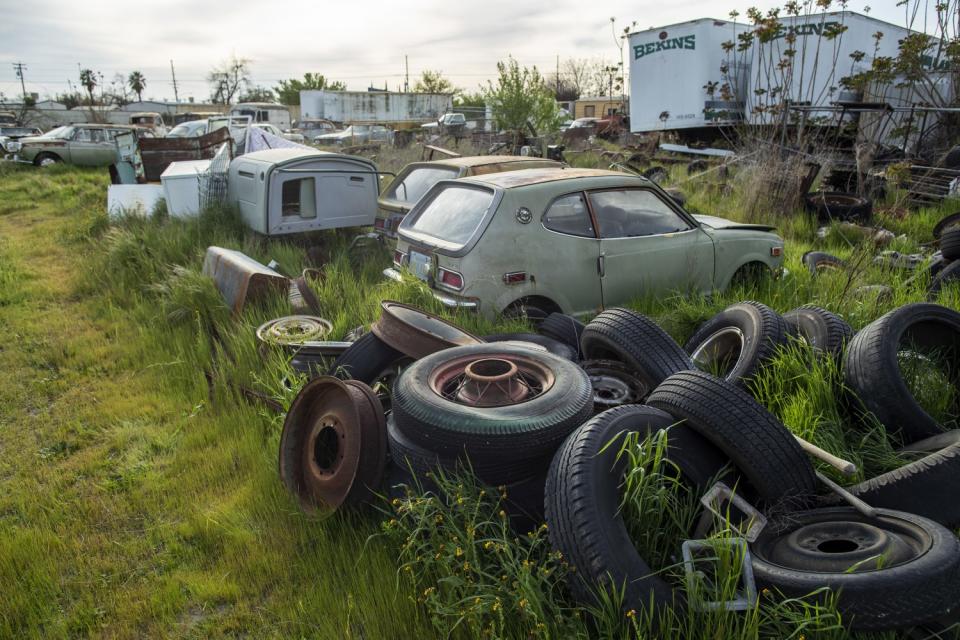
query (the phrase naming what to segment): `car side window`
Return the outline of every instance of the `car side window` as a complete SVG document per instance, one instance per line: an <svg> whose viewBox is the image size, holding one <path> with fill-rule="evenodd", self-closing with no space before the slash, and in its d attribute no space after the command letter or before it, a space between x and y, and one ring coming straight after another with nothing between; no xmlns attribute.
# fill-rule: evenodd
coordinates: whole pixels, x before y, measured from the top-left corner
<svg viewBox="0 0 960 640"><path fill-rule="evenodd" d="M73 140L77 142L91 142L91 130L84 128L78 128L74 135Z"/></svg>
<svg viewBox="0 0 960 640"><path fill-rule="evenodd" d="M675 211L653 191L645 189L620 189L591 192L590 197L599 228L601 238L620 238L649 236L691 230L691 225Z"/></svg>
<svg viewBox="0 0 960 640"><path fill-rule="evenodd" d="M569 235L590 238L596 238L591 218L582 192L560 197L553 201L543 216L542 221L544 226L549 230Z"/></svg>

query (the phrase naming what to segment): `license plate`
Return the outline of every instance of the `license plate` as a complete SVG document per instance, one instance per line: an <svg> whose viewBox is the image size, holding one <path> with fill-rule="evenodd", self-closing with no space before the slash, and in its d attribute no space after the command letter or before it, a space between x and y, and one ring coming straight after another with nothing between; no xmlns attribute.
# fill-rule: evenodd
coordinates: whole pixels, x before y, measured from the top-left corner
<svg viewBox="0 0 960 640"><path fill-rule="evenodd" d="M429 276L432 264L431 256L411 250L409 253L409 266L411 270L416 276L422 280L427 281Z"/></svg>

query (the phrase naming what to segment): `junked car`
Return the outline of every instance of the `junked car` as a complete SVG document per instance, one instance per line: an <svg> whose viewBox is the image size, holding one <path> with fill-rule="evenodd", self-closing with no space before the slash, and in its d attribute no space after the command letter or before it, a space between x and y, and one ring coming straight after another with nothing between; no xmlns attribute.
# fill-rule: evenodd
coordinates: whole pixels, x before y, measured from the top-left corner
<svg viewBox="0 0 960 640"><path fill-rule="evenodd" d="M312 141L317 137L324 134L336 132L338 128L335 123L327 119L307 118L295 122L292 131L302 134L306 140Z"/></svg>
<svg viewBox="0 0 960 640"><path fill-rule="evenodd" d="M58 127L42 135L23 138L16 142L21 147L16 151L20 159L42 167L62 162L86 166L109 166L116 161L117 148L114 139L120 133L132 131L139 137L154 137L150 130L128 125L77 124Z"/></svg>
<svg viewBox="0 0 960 640"><path fill-rule="evenodd" d="M562 163L555 161L529 157L487 155L450 158L425 162L417 162L406 165L385 190L378 200L378 214L374 224L376 232L388 238L396 238L398 225L421 197L440 180L533 168L562 167Z"/></svg>
<svg viewBox="0 0 960 640"><path fill-rule="evenodd" d="M463 132L467 125L466 116L461 113L446 113L436 121L423 124L421 128L430 132L437 133L445 133L458 134Z"/></svg>
<svg viewBox="0 0 960 640"><path fill-rule="evenodd" d="M161 114L157 112L137 112L130 115L129 122L132 125L146 128L152 130L155 136L161 137L166 135L167 131L166 125Z"/></svg>
<svg viewBox="0 0 960 640"><path fill-rule="evenodd" d="M314 142L321 145L344 146L372 143L390 143L393 139L393 131L382 125L351 125L342 131L321 135L314 138Z"/></svg>
<svg viewBox="0 0 960 640"><path fill-rule="evenodd" d="M476 310L489 317L501 313L524 313L533 318L557 311L582 316L647 295L677 291L710 292L727 288L737 277L781 269L784 241L767 225L743 224L715 217L690 215L653 182L639 176L604 170L557 168L533 169L440 181L421 199L399 226L393 267L383 271L390 278L401 279L403 269L429 284L436 298L446 306Z"/></svg>
<svg viewBox="0 0 960 640"><path fill-rule="evenodd" d="M19 145L16 141L22 138L26 137L42 135L42 131L38 128L34 127L24 126L0 125L0 158L8 154L14 154L20 149Z"/></svg>
<svg viewBox="0 0 960 640"><path fill-rule="evenodd" d="M274 136L283 138L292 142L303 143L305 138L302 134L282 131L280 128L273 124L264 122L258 122L251 125L254 128L258 128Z"/></svg>
<svg viewBox="0 0 960 640"><path fill-rule="evenodd" d="M170 130L166 137L175 138L185 138L200 137L206 133L208 124L206 119L182 122Z"/></svg>

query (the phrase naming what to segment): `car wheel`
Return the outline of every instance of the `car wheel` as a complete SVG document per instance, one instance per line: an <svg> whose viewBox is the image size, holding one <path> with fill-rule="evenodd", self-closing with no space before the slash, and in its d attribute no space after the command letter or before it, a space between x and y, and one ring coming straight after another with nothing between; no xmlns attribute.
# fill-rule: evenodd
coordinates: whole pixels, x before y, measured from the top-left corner
<svg viewBox="0 0 960 640"><path fill-rule="evenodd" d="M824 222L832 220L855 221L866 224L871 219L873 210L873 203L868 199L860 197L855 194L839 192L816 192L805 194L804 199L808 210L816 213L819 221Z"/></svg>
<svg viewBox="0 0 960 640"><path fill-rule="evenodd" d="M656 607L675 605L675 593L670 585L641 557L630 538L621 508L621 490L626 464L625 458L618 455L623 441L628 434L638 433L642 438L667 429L669 461L677 466L682 481L689 486L703 489L726 466L727 458L707 441L684 426L672 427L674 420L668 413L647 406L631 405L611 409L600 414L581 426L568 437L554 457L548 473L544 499L549 538L552 544L577 570L571 574L570 587L575 599L586 604L596 604L599 586L607 585L622 595L621 609L641 611L651 604Z"/></svg>
<svg viewBox="0 0 960 640"><path fill-rule="evenodd" d="M751 546L752 566L757 586L778 592L788 597L803 597L815 592L826 598L825 586L836 595L837 607L849 627L855 630L886 630L912 627L944 615L957 607L960 591L960 540L942 525L916 515L897 511L879 510L876 518L868 518L848 506L791 513L781 526L768 525Z"/></svg>
<svg viewBox="0 0 960 640"><path fill-rule="evenodd" d="M542 334L565 343L574 348L579 354L580 348L581 338L585 325L581 322L572 316L558 312L550 313L538 326L538 331Z"/></svg>
<svg viewBox="0 0 960 640"><path fill-rule="evenodd" d="M960 228L954 227L945 229L940 238L940 247L942 257L951 261L960 259Z"/></svg>
<svg viewBox="0 0 960 640"><path fill-rule="evenodd" d="M592 390L586 373L573 362L538 349L506 343L491 343L446 349L416 361L399 376L393 390L393 409L397 428L420 446L448 456L467 455L479 470L489 464L512 466L516 478L528 477L532 465L553 455L556 448L568 434L592 415Z"/></svg>
<svg viewBox="0 0 960 640"><path fill-rule="evenodd" d="M601 313L585 326L581 340L582 351L586 360L614 360L624 363L643 381L648 392L669 376L677 372L693 368L693 364L687 354L665 331L649 318L629 309L615 308Z"/></svg>
<svg viewBox="0 0 960 640"><path fill-rule="evenodd" d="M889 312L858 332L848 346L845 361L844 376L847 386L860 401L865 412L871 414L893 434L899 434L906 444L939 434L948 428L927 412L907 385L907 379L922 380L925 385L943 378L953 380L960 362L960 313L940 305L928 303L912 303ZM903 364L916 366L905 375L901 368Z"/></svg>
<svg viewBox="0 0 960 640"><path fill-rule="evenodd" d="M774 357L780 346L786 344L789 335L785 321L781 316L767 306L757 302L745 301L730 306L700 326L687 343L686 348L694 365L699 369L739 384L755 375L763 365Z"/></svg>
<svg viewBox="0 0 960 640"><path fill-rule="evenodd" d="M816 493L816 479L811 462L790 431L743 389L729 382L699 371L684 371L667 379L647 397L647 404L667 412L677 420L681 420L711 442L729 457L761 499L769 503L787 500L803 500Z"/></svg>
<svg viewBox="0 0 960 640"><path fill-rule="evenodd" d="M783 318L790 333L795 336L802 339L814 350L837 358L841 356L846 345L853 336L854 332L848 323L839 316L825 309L812 305L806 305L783 314Z"/></svg>
<svg viewBox="0 0 960 640"><path fill-rule="evenodd" d="M939 240L947 229L960 224L960 211L957 211L941 218L935 225L932 231L934 238Z"/></svg>
<svg viewBox="0 0 960 640"><path fill-rule="evenodd" d="M944 286L955 285L960 279L960 261L954 261L943 265L942 264L933 277L927 289L927 299L930 301L936 300Z"/></svg>
<svg viewBox="0 0 960 640"><path fill-rule="evenodd" d="M62 159L55 155L50 153L41 153L36 158L34 162L37 167L48 167L62 162Z"/></svg>
<svg viewBox="0 0 960 640"><path fill-rule="evenodd" d="M576 362L579 360L578 351L569 345L553 338L543 335L528 333L506 333L504 334L495 334L484 336L483 340L489 343L502 342L516 342L527 343L538 346L555 355Z"/></svg>
<svg viewBox="0 0 960 640"><path fill-rule="evenodd" d="M808 251L802 255L802 262L808 269L811 274L818 275L821 271L828 270L840 271L846 268L846 263L840 258L824 252Z"/></svg>

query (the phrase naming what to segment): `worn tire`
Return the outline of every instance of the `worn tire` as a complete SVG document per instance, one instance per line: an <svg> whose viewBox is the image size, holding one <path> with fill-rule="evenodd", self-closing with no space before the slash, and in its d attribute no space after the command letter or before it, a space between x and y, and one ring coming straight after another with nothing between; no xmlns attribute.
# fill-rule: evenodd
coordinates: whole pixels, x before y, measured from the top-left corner
<svg viewBox="0 0 960 640"><path fill-rule="evenodd" d="M930 301L936 300L945 286L954 286L960 279L960 261L953 261L940 268L932 278L927 290L927 299Z"/></svg>
<svg viewBox="0 0 960 640"><path fill-rule="evenodd" d="M342 379L353 379L369 384L373 384L379 376L394 363L405 357L402 353L394 349L378 338L372 332L363 335L338 357L330 369L329 374Z"/></svg>
<svg viewBox="0 0 960 640"><path fill-rule="evenodd" d="M817 483L812 464L789 430L745 391L732 383L699 371L685 371L668 378L648 397L647 404L662 410L683 421L727 455L760 498L769 503L788 501L803 502L817 491Z"/></svg>
<svg viewBox="0 0 960 640"><path fill-rule="evenodd" d="M693 363L681 347L661 328L649 318L628 309L616 308L602 312L585 326L581 340L581 349L585 359L600 359L620 361L630 367L649 389L653 389L666 378L677 372L693 368Z"/></svg>
<svg viewBox="0 0 960 640"><path fill-rule="evenodd" d="M835 357L841 357L846 344L853 337L854 333L850 325L839 316L825 309L812 305L805 305L782 315L790 334L802 338L810 347L819 352Z"/></svg>
<svg viewBox="0 0 960 640"><path fill-rule="evenodd" d="M941 218L935 225L932 231L934 238L939 240L947 229L955 226L960 225L960 211L957 211Z"/></svg>
<svg viewBox="0 0 960 640"><path fill-rule="evenodd" d="M578 355L578 350L562 341L543 335L531 333L506 333L502 334L495 334L483 336L483 340L489 343L504 342L523 342L530 343L545 348L548 352L563 358L576 362L579 360Z"/></svg>
<svg viewBox="0 0 960 640"><path fill-rule="evenodd" d="M960 366L960 313L943 306L929 303L912 303L889 312L862 329L848 345L845 361L844 374L846 385L860 400L865 410L870 413L893 434L899 434L906 444L942 433L945 429L918 404L911 394L900 372L897 355L901 341L911 338L916 351L948 349L954 367Z"/></svg>
<svg viewBox="0 0 960 640"><path fill-rule="evenodd" d="M758 587L781 593L788 597L804 597L826 586L837 593L837 606L847 626L855 630L885 630L913 627L956 610L960 597L960 542L954 534L941 525L916 515L897 511L881 510L879 516L880 522L869 520L850 507L836 507L791 514L789 525L779 528L769 525L751 547L752 566ZM785 536L801 527L830 519L841 522L854 522L905 529L924 541L925 551L916 557L892 566L860 572L835 571L827 572L785 566L780 559L774 563L765 557L772 536ZM800 553L790 564L803 564ZM816 554L816 549L806 553Z"/></svg>
<svg viewBox="0 0 960 640"><path fill-rule="evenodd" d="M940 250L943 257L947 260L952 261L960 258L960 228L954 227L945 229L940 239Z"/></svg>
<svg viewBox="0 0 960 640"><path fill-rule="evenodd" d="M395 463L413 473L423 484L431 485L427 474L438 469L453 473L465 470L469 470L485 483L493 486L508 485L532 474L545 473L552 455L543 455L538 458L529 458L520 463L485 457L475 460L466 453L453 454L435 451L422 446L398 428L392 415L387 422L388 444L391 458Z"/></svg>
<svg viewBox="0 0 960 640"><path fill-rule="evenodd" d="M572 316L557 312L548 315L539 325L538 330L541 334L567 344L576 350L579 355L580 349L581 338L585 325Z"/></svg>
<svg viewBox="0 0 960 640"><path fill-rule="evenodd" d="M520 471L517 477L530 476L530 461L551 455L567 435L591 416L593 407L592 388L587 374L574 363L544 351L516 345L491 343L451 348L427 356L413 363L398 377L393 390L393 410L397 428L420 446L442 454L457 456L465 452L479 469L493 463L513 466ZM531 360L548 369L554 377L553 385L534 398L510 405L479 408L442 397L431 388L430 377L434 371L457 359L499 356Z"/></svg>
<svg viewBox="0 0 960 640"><path fill-rule="evenodd" d="M780 347L788 342L789 331L784 319L772 309L758 302L744 301L730 306L701 325L684 346L698 367L710 362L716 362L717 358L727 352L723 349L724 343L717 343L717 350L713 357L708 353L703 354L703 359L695 357L699 348L710 349L708 341L720 335L737 336L735 340L739 342L740 348L737 359L724 373L724 379L740 384L757 373L763 365L774 357Z"/></svg>
<svg viewBox="0 0 960 640"><path fill-rule="evenodd" d="M929 453L922 458L896 469L847 488L851 492L871 506L910 512L930 519L951 528L960 527L960 502L957 498L957 488L960 483L960 430L954 430L914 443L906 448L911 451ZM832 504L840 504L840 498L831 496L828 501Z"/></svg>
<svg viewBox="0 0 960 640"><path fill-rule="evenodd" d="M572 433L554 456L547 478L545 490L545 506L550 542L578 571L571 576L570 587L575 598L582 603L595 604L596 588L600 584L623 590L622 609L641 611L653 602L655 607L674 605L675 594L671 586L655 574L633 546L620 510L621 486L626 460L617 460L620 442L629 432L639 432L645 436L670 427L674 420L670 415L653 408L639 405L623 405L599 414ZM724 457L706 441L690 434L691 438L677 449L687 458L687 462L675 461L681 468L688 467L691 475L704 476L716 461L723 467Z"/></svg>
<svg viewBox="0 0 960 640"><path fill-rule="evenodd" d="M816 213L819 221L825 221L834 220L867 222L872 218L873 206L872 201L852 193L838 192L816 192L803 195L808 210Z"/></svg>
<svg viewBox="0 0 960 640"><path fill-rule="evenodd" d="M839 257L824 252L812 251L808 251L802 255L802 262L811 274L816 275L825 270L842 270L846 268L846 263Z"/></svg>

